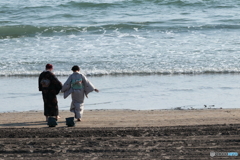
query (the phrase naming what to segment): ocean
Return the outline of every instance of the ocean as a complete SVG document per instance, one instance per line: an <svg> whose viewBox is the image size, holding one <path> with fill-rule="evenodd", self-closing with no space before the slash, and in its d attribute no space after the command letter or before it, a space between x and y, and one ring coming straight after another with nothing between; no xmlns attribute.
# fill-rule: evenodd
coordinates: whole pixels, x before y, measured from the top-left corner
<svg viewBox="0 0 240 160"><path fill-rule="evenodd" d="M217 108L238 108L239 104L240 55L240 37L239 33L240 25L240 1L236 0L111 0L40 0L0 0L0 81L1 87L0 100L1 104L0 112L15 111L42 110L43 106L42 98L37 85L38 75L43 71L46 64L51 63L54 67L54 73L63 84L71 72L72 65L79 65L81 70L100 91L100 93L91 93L85 103L85 109L132 109L136 110L157 109L194 109ZM58 94L59 108L67 111L71 102L70 97L64 100L62 94Z"/></svg>

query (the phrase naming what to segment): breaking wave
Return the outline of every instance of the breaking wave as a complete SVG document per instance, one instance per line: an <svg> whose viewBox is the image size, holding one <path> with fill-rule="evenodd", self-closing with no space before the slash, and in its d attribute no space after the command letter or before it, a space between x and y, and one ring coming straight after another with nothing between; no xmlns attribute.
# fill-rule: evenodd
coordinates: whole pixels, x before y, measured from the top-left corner
<svg viewBox="0 0 240 160"><path fill-rule="evenodd" d="M107 32L112 32L117 30L120 31L133 31L137 29L139 31L143 30L144 31L162 32L166 31L177 32L185 32L190 31L205 30L228 29L228 30L233 29L240 29L240 25L212 25L190 26L166 26L162 25L162 22L130 22L128 23L111 24L107 25L95 25L82 27L56 26L35 26L27 25L5 26L0 26L0 37L1 39L8 38L31 37L40 36L61 36L70 35L74 34L75 35L87 33L92 34L103 34Z"/></svg>
<svg viewBox="0 0 240 160"><path fill-rule="evenodd" d="M82 73L88 76L132 76L137 75L141 76L152 75L194 75L213 74L240 74L240 70L206 70L202 71L141 71L137 72L129 71L87 71ZM25 77L35 77L39 76L40 72L34 71L36 72L7 72L9 73L4 72L0 72L0 76L3 77L10 77L14 76ZM58 76L67 76L71 74L73 72L63 71L57 71L53 73Z"/></svg>

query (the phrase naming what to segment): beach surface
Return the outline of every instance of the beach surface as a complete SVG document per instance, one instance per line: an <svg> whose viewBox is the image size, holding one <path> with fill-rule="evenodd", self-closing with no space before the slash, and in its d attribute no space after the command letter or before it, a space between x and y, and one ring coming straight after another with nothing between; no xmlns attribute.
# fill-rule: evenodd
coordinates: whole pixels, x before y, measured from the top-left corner
<svg viewBox="0 0 240 160"><path fill-rule="evenodd" d="M77 122L75 127L80 128L86 127L87 128L112 127L152 127L188 125L202 125L225 124L236 124L240 123L240 109L203 109L201 110L86 110L83 115L82 122ZM0 113L0 128L41 128L48 127L45 121L45 116L43 115L43 111L31 111L27 112L16 112ZM58 128L67 127L65 118L72 117L75 115L72 112L64 110L65 111L59 111L60 118L58 121Z"/></svg>
<svg viewBox="0 0 240 160"><path fill-rule="evenodd" d="M0 159L82 159L238 159L240 156L226 156L225 153L234 152L240 153L239 145L240 139L240 109L205 109L201 110L107 110L85 110L82 122L76 122L76 127L67 127L65 123L65 118L74 116L70 111L60 111L60 118L56 127L48 127L46 123L42 111L16 112L0 113ZM215 153L211 158L210 152Z"/></svg>

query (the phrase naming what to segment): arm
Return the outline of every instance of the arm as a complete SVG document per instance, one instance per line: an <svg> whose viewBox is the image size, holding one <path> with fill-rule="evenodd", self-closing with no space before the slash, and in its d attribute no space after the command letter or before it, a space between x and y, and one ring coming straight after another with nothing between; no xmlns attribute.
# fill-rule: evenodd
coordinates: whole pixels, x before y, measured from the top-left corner
<svg viewBox="0 0 240 160"><path fill-rule="evenodd" d="M38 85L39 91L42 91L42 85L40 83L42 79L42 74L40 74L38 80Z"/></svg>
<svg viewBox="0 0 240 160"><path fill-rule="evenodd" d="M84 88L85 95L87 96L88 94L89 93L93 91L99 92L99 90L95 88L93 84L85 77L87 76L82 75L82 77Z"/></svg>
<svg viewBox="0 0 240 160"><path fill-rule="evenodd" d="M56 94L58 94L62 88L62 84L52 72L52 81L54 85L54 88L56 92Z"/></svg>
<svg viewBox="0 0 240 160"><path fill-rule="evenodd" d="M68 90L69 88L70 90L71 84L71 75L70 75L64 84L62 88L61 92L64 92Z"/></svg>
<svg viewBox="0 0 240 160"><path fill-rule="evenodd" d="M95 88L94 90L95 92L99 92L99 90Z"/></svg>

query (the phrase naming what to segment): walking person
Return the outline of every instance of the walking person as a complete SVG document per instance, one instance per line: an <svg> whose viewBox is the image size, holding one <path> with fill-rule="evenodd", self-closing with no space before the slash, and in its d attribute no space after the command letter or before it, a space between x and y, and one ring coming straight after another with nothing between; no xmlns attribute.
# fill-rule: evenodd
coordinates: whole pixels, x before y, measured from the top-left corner
<svg viewBox="0 0 240 160"><path fill-rule="evenodd" d="M61 91L64 92L64 98L67 98L71 93L72 103L71 101L70 111L74 113L77 120L77 121L81 121L82 115L83 117L84 103L84 96L86 96L87 98L88 93L92 92L93 91L99 92L99 90L95 88L91 82L86 78L86 76L81 73L80 74L80 70L79 66L76 65L72 67L72 69L73 73L69 76L66 82L65 82Z"/></svg>
<svg viewBox="0 0 240 160"><path fill-rule="evenodd" d="M56 77L52 72L53 68L53 65L51 64L47 64L44 71L40 74L38 81L39 91L42 91L42 96L44 104L44 115L46 116L46 120L47 122L49 117L53 117L57 119L61 117L57 116L59 115L58 105L57 96L56 96L60 91L62 87L62 84Z"/></svg>

